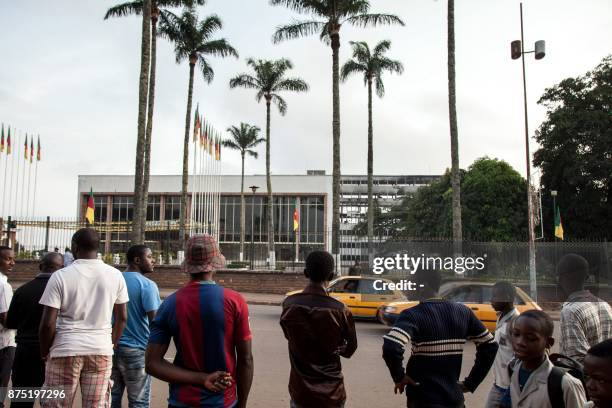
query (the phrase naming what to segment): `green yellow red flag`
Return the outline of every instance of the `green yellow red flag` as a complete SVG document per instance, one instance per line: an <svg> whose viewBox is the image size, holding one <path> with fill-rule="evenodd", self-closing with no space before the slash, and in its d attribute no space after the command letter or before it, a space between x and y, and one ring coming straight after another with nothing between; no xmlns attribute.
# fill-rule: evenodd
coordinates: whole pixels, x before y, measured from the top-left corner
<svg viewBox="0 0 612 408"><path fill-rule="evenodd" d="M24 143L24 158L27 162L28 158L28 152L27 133L26 136Z"/></svg>
<svg viewBox="0 0 612 408"><path fill-rule="evenodd" d="M554 217L555 222L555 226L554 233L555 237L560 239L561 240L565 239L564 238L564 234L561 217L559 208L558 205L555 209L555 219Z"/></svg>
<svg viewBox="0 0 612 408"><path fill-rule="evenodd" d="M293 223L293 231L297 231L299 228L299 212L297 202L297 198L294 203Z"/></svg>
<svg viewBox="0 0 612 408"><path fill-rule="evenodd" d="M89 194L87 207L85 215L85 219L91 226L94 222L94 201L93 190L90 186L90 192Z"/></svg>
<svg viewBox="0 0 612 408"><path fill-rule="evenodd" d="M35 160L40 161L41 159L41 152L40 137L38 137L37 142L37 159Z"/></svg>
<svg viewBox="0 0 612 408"><path fill-rule="evenodd" d="M30 142L30 156L29 160L31 164L32 163L34 155L34 148L33 141L33 137L32 135Z"/></svg>
<svg viewBox="0 0 612 408"><path fill-rule="evenodd" d="M0 153L4 152L5 150L5 139L4 128L4 124L2 124L1 131L0 148Z"/></svg>

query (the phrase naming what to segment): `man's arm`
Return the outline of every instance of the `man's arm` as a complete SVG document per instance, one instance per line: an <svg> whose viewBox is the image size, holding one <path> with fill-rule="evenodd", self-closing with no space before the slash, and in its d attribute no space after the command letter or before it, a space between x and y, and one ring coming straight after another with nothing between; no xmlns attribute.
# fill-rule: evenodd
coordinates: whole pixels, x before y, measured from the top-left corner
<svg viewBox="0 0 612 408"><path fill-rule="evenodd" d="M339 349L339 355L346 358L350 358L358 348L357 338L354 321L352 314L348 308L344 309L345 323L345 327L343 335L343 339L346 343Z"/></svg>
<svg viewBox="0 0 612 408"><path fill-rule="evenodd" d="M112 329L112 340L113 346L117 346L127 322L128 315L127 314L127 303L122 303L120 304L114 304L113 309L113 313L114 321Z"/></svg>
<svg viewBox="0 0 612 408"><path fill-rule="evenodd" d="M252 353L252 347L251 340L249 339L238 342L236 346L237 361L236 362L236 378L238 402L237 408L245 408L247 405L247 401L252 383L254 370L254 363Z"/></svg>
<svg viewBox="0 0 612 408"><path fill-rule="evenodd" d="M168 348L168 344L153 343L149 343L146 350L145 357L145 369L147 373L163 381L170 383L190 384L202 386L213 392L219 392L224 390L228 385L223 381L231 381L231 376L226 372L215 372L210 374L188 370L168 362L164 358Z"/></svg>
<svg viewBox="0 0 612 408"><path fill-rule="evenodd" d="M7 318L7 314L9 307L9 301L10 296L6 292L7 290L4 284L0 284L0 323L3 327L7 327L6 324Z"/></svg>
<svg viewBox="0 0 612 408"><path fill-rule="evenodd" d="M476 353L474 365L469 374L465 379L462 384L468 391L473 392L480 384L484 379L489 371L494 361L498 349L498 345L494 338L479 319L474 314L470 309L470 314L468 332L468 339L474 342L476 346Z"/></svg>
<svg viewBox="0 0 612 408"><path fill-rule="evenodd" d="M56 322L59 311L60 310L49 306L44 306L43 313L39 327L39 336L41 357L44 359L48 356L51 347L53 343L56 331Z"/></svg>

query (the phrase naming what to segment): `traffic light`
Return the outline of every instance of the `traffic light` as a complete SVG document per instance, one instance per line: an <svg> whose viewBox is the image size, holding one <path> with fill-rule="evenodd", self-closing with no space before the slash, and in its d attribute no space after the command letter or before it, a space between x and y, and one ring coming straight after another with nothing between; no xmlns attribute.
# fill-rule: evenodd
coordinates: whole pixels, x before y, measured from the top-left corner
<svg viewBox="0 0 612 408"><path fill-rule="evenodd" d="M521 41L520 40L516 40L511 42L511 56L513 60L521 57L522 53L521 45Z"/></svg>

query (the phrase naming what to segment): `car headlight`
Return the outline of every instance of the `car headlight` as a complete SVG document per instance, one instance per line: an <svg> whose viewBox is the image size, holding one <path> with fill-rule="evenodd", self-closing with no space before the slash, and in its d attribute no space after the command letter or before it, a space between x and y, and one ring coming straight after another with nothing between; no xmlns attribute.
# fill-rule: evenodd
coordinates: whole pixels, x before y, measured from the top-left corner
<svg viewBox="0 0 612 408"><path fill-rule="evenodd" d="M397 309L397 308L392 306L388 306L384 308L384 312L387 313L396 313Z"/></svg>

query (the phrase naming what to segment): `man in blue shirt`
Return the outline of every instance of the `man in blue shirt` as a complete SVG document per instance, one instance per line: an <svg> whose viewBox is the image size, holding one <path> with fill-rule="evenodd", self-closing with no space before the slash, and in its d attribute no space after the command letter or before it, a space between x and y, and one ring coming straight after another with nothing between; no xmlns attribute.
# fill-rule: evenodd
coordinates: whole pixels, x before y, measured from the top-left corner
<svg viewBox="0 0 612 408"><path fill-rule="evenodd" d="M145 245L134 245L127 252L127 268L123 275L125 279L129 297L127 325L124 330L113 358L112 379L114 383L112 390L112 408L120 407L123 393L126 388L130 408L149 407L151 378L145 371L145 352L150 332L149 323L153 320L161 302L157 285L145 275L154 271L154 258L151 250Z"/></svg>

